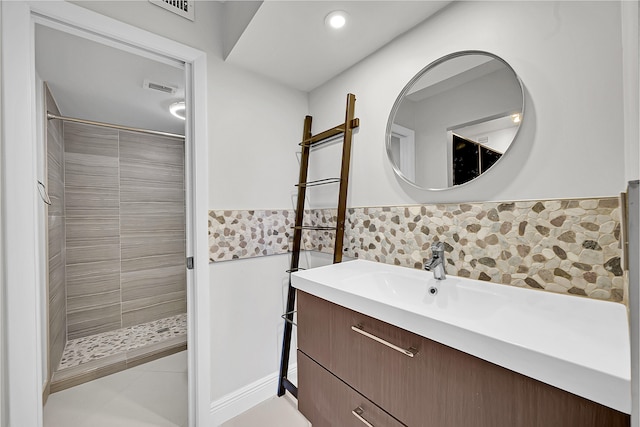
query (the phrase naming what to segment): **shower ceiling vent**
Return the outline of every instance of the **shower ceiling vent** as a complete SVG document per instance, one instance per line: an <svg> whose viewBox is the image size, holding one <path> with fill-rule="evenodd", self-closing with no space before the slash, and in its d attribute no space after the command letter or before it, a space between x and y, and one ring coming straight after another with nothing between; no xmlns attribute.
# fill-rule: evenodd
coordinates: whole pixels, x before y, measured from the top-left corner
<svg viewBox="0 0 640 427"><path fill-rule="evenodd" d="M149 0L149 2L161 7L174 13L178 15L193 21L195 20L194 6L195 0Z"/></svg>
<svg viewBox="0 0 640 427"><path fill-rule="evenodd" d="M150 89L162 92L169 94L174 94L176 93L178 88L164 84L151 81L149 79L145 79L143 83L143 87L147 89Z"/></svg>

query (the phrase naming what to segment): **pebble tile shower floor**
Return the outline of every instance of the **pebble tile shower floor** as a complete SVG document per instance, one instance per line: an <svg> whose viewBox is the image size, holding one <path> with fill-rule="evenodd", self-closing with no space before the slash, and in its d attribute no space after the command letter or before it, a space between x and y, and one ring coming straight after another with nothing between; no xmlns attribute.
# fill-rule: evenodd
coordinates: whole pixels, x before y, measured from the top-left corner
<svg viewBox="0 0 640 427"><path fill-rule="evenodd" d="M70 340L66 344L60 363L57 370L67 369L85 363L93 361L165 341L180 336L186 336L187 330L187 313L178 315L138 325Z"/></svg>

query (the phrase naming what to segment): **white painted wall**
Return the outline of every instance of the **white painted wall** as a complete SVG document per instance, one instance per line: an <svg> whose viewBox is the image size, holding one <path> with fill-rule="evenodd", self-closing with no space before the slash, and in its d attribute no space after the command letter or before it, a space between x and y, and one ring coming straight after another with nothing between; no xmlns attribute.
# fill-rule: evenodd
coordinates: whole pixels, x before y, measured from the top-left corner
<svg viewBox="0 0 640 427"><path fill-rule="evenodd" d="M5 350L6 346L5 317L5 284L4 265L2 227L0 227L0 427L6 427L8 422L6 396L6 386L5 363L6 357ZM0 212L2 212L3 199L2 190L2 167L0 161ZM0 31L0 82L2 79L2 34ZM0 104L0 136L2 133L2 107ZM0 2L0 23L2 19L2 2ZM0 99L2 99L2 85L0 85Z"/></svg>
<svg viewBox="0 0 640 427"><path fill-rule="evenodd" d="M278 369L280 361L281 339L284 323L280 316L285 312L288 280L284 271L289 268L289 256L273 256L217 263L211 269L213 288L211 319L212 323L212 376L215 380L212 386L212 394L214 402L221 399L226 395L274 372ZM276 386L271 392L276 392Z"/></svg>
<svg viewBox="0 0 640 427"><path fill-rule="evenodd" d="M444 202L602 196L616 195L625 189L624 158L625 153L623 112L620 2L565 2L456 2L355 66L310 93L310 111L319 130L341 122L344 93L351 92L357 95L356 114L362 121L354 145L350 186L350 206L394 205L421 202ZM385 133L389 113L396 98L406 83L427 64L451 52L473 49L489 51L506 60L521 78L526 90L525 118L516 142L502 160L500 165L465 187L435 192L418 190L396 178L386 158ZM316 198L317 206L330 205L331 199ZM456 31L461 23L468 23L462 31ZM314 164L320 169L325 164Z"/></svg>
<svg viewBox="0 0 640 427"><path fill-rule="evenodd" d="M624 117L625 157L626 161L625 168L627 181L635 180L640 177L640 118L639 95L640 88L639 77L639 35L640 9L637 1L622 1L621 6L623 69Z"/></svg>
<svg viewBox="0 0 640 427"><path fill-rule="evenodd" d="M208 59L209 160L209 174L210 184L209 205L211 209L254 209L291 208L299 168L295 152L302 133L303 120L308 108L307 94L287 88L270 80L225 63L222 59L222 4L218 2L197 2L195 23L175 16L145 1L124 2L92 1L74 3L116 19L205 51ZM289 261L287 256L273 256L265 258L214 264L210 264L211 296L211 347L212 402L220 401L249 384L275 373L279 367L279 350L282 332L283 288Z"/></svg>

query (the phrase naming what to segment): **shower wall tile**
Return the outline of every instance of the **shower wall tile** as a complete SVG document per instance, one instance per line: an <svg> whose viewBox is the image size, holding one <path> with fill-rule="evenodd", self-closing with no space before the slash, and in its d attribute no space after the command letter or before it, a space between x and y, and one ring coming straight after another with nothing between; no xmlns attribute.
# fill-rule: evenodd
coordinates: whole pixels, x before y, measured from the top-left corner
<svg viewBox="0 0 640 427"><path fill-rule="evenodd" d="M121 201L120 208L129 215L137 215L141 216L158 214L159 212L165 215L178 216L185 216L185 206L173 201L153 201L141 202L137 201L129 202ZM157 190L153 187L149 187L149 193L155 192ZM157 193L154 197L158 198Z"/></svg>
<svg viewBox="0 0 640 427"><path fill-rule="evenodd" d="M103 302L99 306L88 308L84 307L80 311L67 311L68 335L68 339L74 339L95 334L113 330L121 327L121 307L120 303L108 305Z"/></svg>
<svg viewBox="0 0 640 427"><path fill-rule="evenodd" d="M185 267L185 259L183 258L177 257L175 253L162 253L164 254L143 257L125 258L121 259L121 269L122 273L132 273L160 268Z"/></svg>
<svg viewBox="0 0 640 427"><path fill-rule="evenodd" d="M98 244L91 246L76 247L72 246L67 248L67 260L68 264L96 263L95 262L114 260L117 261L120 259L120 251L118 246L113 244L107 244L101 245Z"/></svg>
<svg viewBox="0 0 640 427"><path fill-rule="evenodd" d="M128 326L138 323L154 320L186 312L186 297L184 293L186 289L186 268L183 253L167 254L160 256L145 257L129 259L123 259L121 276L122 282L123 325ZM172 295L171 301L164 301L165 295Z"/></svg>
<svg viewBox="0 0 640 427"><path fill-rule="evenodd" d="M132 301L159 294L176 292L184 289L185 264L175 266L159 267L137 270L122 273L122 295L123 301Z"/></svg>
<svg viewBox="0 0 640 427"><path fill-rule="evenodd" d="M120 290L114 290L112 291L107 291L100 293L76 296L69 296L67 299L67 304L69 312L73 312L86 307L98 307L102 305L112 305L120 303Z"/></svg>
<svg viewBox="0 0 640 427"><path fill-rule="evenodd" d="M121 209L120 228L122 236L133 237L142 237L147 236L162 237L166 235L170 235L176 232L182 232L182 236L184 240L185 219L183 215L166 215L163 213L158 213L150 215L144 214L132 214L123 209Z"/></svg>
<svg viewBox="0 0 640 427"><path fill-rule="evenodd" d="M147 184L143 189L133 183L125 182L125 180L121 180L120 195L120 199L122 204L131 203L157 203L158 201L167 202L179 203L184 200L184 188L170 187L159 185Z"/></svg>
<svg viewBox="0 0 640 427"><path fill-rule="evenodd" d="M65 202L67 213L72 216L83 217L104 216L113 217L117 217L120 203L119 188L115 186L111 188L102 186L99 192L95 192L93 188L87 186L85 187L70 187L66 189L65 196Z"/></svg>
<svg viewBox="0 0 640 427"><path fill-rule="evenodd" d="M137 310L123 311L122 315L123 327L126 327L136 325L145 322L145 319L152 318L157 320L183 313L187 311L186 299L183 297L173 301L162 303L157 303L148 305L145 307Z"/></svg>
<svg viewBox="0 0 640 427"><path fill-rule="evenodd" d="M61 251L59 254L49 259L49 288L48 292L49 296L49 352L50 366L55 367L59 362L67 339L66 308L65 275L64 255Z"/></svg>
<svg viewBox="0 0 640 427"><path fill-rule="evenodd" d="M176 165L169 161L161 163L148 163L149 160L142 158L139 155L137 159L121 157L120 162L121 178L123 184L130 184L144 188L148 186L156 187L160 184L165 187L167 183L170 188L183 188L184 177L183 179L184 169L182 165ZM135 141L131 142L124 140L120 144L135 144ZM130 149L128 150L123 150L123 157L125 152L131 154L135 150Z"/></svg>
<svg viewBox="0 0 640 427"><path fill-rule="evenodd" d="M121 142L120 149L120 157L126 161L131 161L153 165L160 165L175 166L180 168L184 168L184 144L183 140L178 138L158 136L132 132L120 131L120 138Z"/></svg>
<svg viewBox="0 0 640 427"><path fill-rule="evenodd" d="M49 120L47 123L47 155L48 167L52 164L58 166L55 168L49 168L49 175L58 178L54 181L60 181L63 185L63 170L62 166L64 162L64 156L63 133L62 124L56 120ZM50 96L47 97L47 102L50 103L54 102ZM57 108L54 104L53 109L57 112ZM49 106L47 108L51 110L53 108ZM58 196L62 196L61 192Z"/></svg>
<svg viewBox="0 0 640 427"><path fill-rule="evenodd" d="M48 221L48 254L50 259L58 255L63 256L64 254L65 222L64 216L53 214L49 210Z"/></svg>
<svg viewBox="0 0 640 427"><path fill-rule="evenodd" d="M145 298L134 299L129 301L123 302L123 326L130 326L145 323L145 319L149 317L156 317L160 319L173 316L177 313L186 313L186 290L184 289L176 292L159 294Z"/></svg>
<svg viewBox="0 0 640 427"><path fill-rule="evenodd" d="M48 249L48 286L49 356L49 366L54 369L58 364L61 358L67 338L65 277L66 273L65 232L64 199L64 156L62 124L56 120L46 120L47 129L46 134L47 164L46 188L51 202L47 209ZM45 109L54 114L60 114L59 110L47 85L44 84Z"/></svg>
<svg viewBox="0 0 640 427"><path fill-rule="evenodd" d="M66 122L64 126L65 201L66 275L68 334L70 339L113 330L136 323L154 321L161 318L186 312L184 153L183 140L114 130L102 127Z"/></svg>
<svg viewBox="0 0 640 427"><path fill-rule="evenodd" d="M122 315L123 327L152 321L186 312L185 219L184 167L184 144L181 139L152 136L128 132L120 132L120 174L119 183L121 191L120 219L121 253Z"/></svg>
<svg viewBox="0 0 640 427"><path fill-rule="evenodd" d="M48 215L60 218L64 217L64 174L63 163L59 163L53 159L51 155L48 155L47 175L47 192L51 201L51 205L48 206ZM49 153L52 150L58 150L55 144L51 145L47 144Z"/></svg>
<svg viewBox="0 0 640 427"><path fill-rule="evenodd" d="M67 188L79 187L79 190L91 188L108 189L118 189L118 158L73 152L65 152L65 184ZM113 142L117 144L117 140Z"/></svg>
<svg viewBox="0 0 640 427"><path fill-rule="evenodd" d="M64 293L61 291L57 297L50 301L50 307L56 307L52 304L56 304L61 308L54 311L50 309L49 316L49 354L52 370L56 367L59 362L64 350L64 345L67 340L67 336L66 311L62 309L64 306Z"/></svg>
<svg viewBox="0 0 640 427"><path fill-rule="evenodd" d="M183 252L186 245L184 233L181 230L176 232L169 232L165 233L161 236L151 235L139 235L134 239L124 239L121 243L121 255L123 259L133 259L157 256L165 254L179 254Z"/></svg>
<svg viewBox="0 0 640 427"><path fill-rule="evenodd" d="M65 170L65 197L67 269L67 297L74 303L67 305L67 326L69 339L77 338L121 327L120 299L100 299L107 293L112 294L120 290L119 270L120 254L119 219L119 198L118 131L109 128L64 122Z"/></svg>
<svg viewBox="0 0 640 427"><path fill-rule="evenodd" d="M49 287L50 301L52 301L60 297L61 295L63 299L66 293L65 288L65 275L64 252L60 252L56 255L49 257ZM56 311L50 309L51 311Z"/></svg>
<svg viewBox="0 0 640 427"><path fill-rule="evenodd" d="M118 131L110 128L69 122L64 122L64 138L65 160L68 153L77 153L86 156L97 156L95 161L114 159L118 159Z"/></svg>
<svg viewBox="0 0 640 427"><path fill-rule="evenodd" d="M78 246L89 246L96 243L110 244L119 245L119 216L93 216L79 217L69 216L66 220L67 232L66 230L67 245Z"/></svg>
<svg viewBox="0 0 640 427"><path fill-rule="evenodd" d="M173 292L167 292L150 296L145 298L137 298L123 303L123 313L128 312L133 312L153 306L172 303L178 301L186 301L186 289Z"/></svg>
<svg viewBox="0 0 640 427"><path fill-rule="evenodd" d="M66 290L68 297L73 297L97 294L120 289L120 260L112 260L110 261L100 261L92 263L87 263L71 264L67 265Z"/></svg>

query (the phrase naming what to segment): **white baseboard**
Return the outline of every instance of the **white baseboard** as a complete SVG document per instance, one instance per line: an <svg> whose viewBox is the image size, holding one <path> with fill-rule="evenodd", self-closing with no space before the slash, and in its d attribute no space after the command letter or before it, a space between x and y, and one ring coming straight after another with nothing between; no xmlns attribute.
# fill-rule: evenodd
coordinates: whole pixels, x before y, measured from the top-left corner
<svg viewBox="0 0 640 427"><path fill-rule="evenodd" d="M226 395L219 399L211 403L211 427L218 427L223 423L272 397L276 396L277 392L279 372L275 372L244 387ZM289 368L289 378L296 384L297 372L297 366L294 365Z"/></svg>

